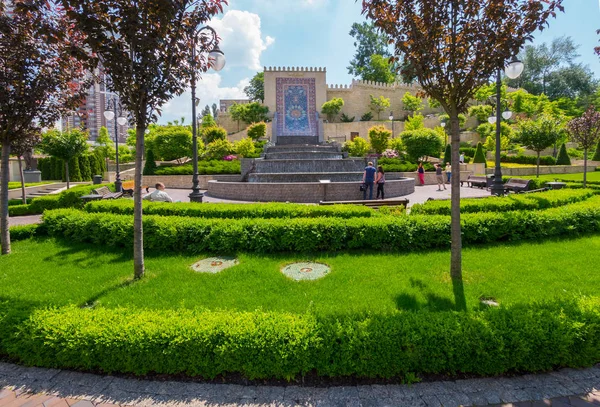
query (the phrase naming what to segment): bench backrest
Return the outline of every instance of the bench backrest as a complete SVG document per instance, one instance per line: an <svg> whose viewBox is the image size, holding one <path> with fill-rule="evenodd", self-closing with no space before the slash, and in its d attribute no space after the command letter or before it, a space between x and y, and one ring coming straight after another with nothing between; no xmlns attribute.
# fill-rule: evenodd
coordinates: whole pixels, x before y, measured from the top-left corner
<svg viewBox="0 0 600 407"><path fill-rule="evenodd" d="M511 180L510 178L506 184L507 185L526 186L528 186L531 181L532 180L511 178Z"/></svg>
<svg viewBox="0 0 600 407"><path fill-rule="evenodd" d="M469 175L468 180L485 181L487 181L487 178L485 176L481 176Z"/></svg>
<svg viewBox="0 0 600 407"><path fill-rule="evenodd" d="M122 188L127 189L133 189L134 187L134 181L132 180L127 180L129 181L124 181L122 184Z"/></svg>
<svg viewBox="0 0 600 407"><path fill-rule="evenodd" d="M101 195L103 196L111 193L111 191L107 188L109 187L100 187L102 188L98 188L92 191L94 194Z"/></svg>

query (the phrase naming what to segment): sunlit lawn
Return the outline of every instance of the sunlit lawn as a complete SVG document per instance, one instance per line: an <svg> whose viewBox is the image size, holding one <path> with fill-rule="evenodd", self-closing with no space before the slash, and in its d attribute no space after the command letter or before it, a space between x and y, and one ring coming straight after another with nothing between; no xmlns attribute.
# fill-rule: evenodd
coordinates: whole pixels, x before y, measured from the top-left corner
<svg viewBox="0 0 600 407"><path fill-rule="evenodd" d="M552 174L540 175L539 178L547 181L554 181L555 179L564 180L570 181L583 182L583 172L578 173L566 174ZM587 171L587 181L591 181L598 182L600 181L600 171ZM535 176L528 176L522 178L535 178Z"/></svg>
<svg viewBox="0 0 600 407"><path fill-rule="evenodd" d="M117 251L51 239L14 242L12 255L0 257L0 299L31 302L41 305L92 305L109 307L192 308L247 310L274 310L302 313L310 309L324 314L343 314L359 311L386 312L398 309L448 310L455 306L449 271L449 253L445 251L403 254L355 253L263 256L239 254L240 264L215 275L194 273L189 266L204 256L147 255L147 274L142 281L132 282L133 267L131 255L124 251ZM555 298L600 294L600 274L597 269L600 259L600 235L577 239L473 248L465 248L463 257L466 301L470 309L477 308L482 297L495 299L502 304L527 303ZM282 266L299 260L313 260L330 264L332 272L320 281L296 282L279 273Z"/></svg>

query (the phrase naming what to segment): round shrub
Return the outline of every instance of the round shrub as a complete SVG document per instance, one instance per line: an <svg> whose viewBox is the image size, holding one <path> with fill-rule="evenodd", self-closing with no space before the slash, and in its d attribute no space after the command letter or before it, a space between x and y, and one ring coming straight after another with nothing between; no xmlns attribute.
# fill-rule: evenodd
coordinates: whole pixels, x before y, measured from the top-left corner
<svg viewBox="0 0 600 407"><path fill-rule="evenodd" d="M202 132L204 141L208 144L218 140L226 140L227 136L227 132L224 128L216 126L204 128Z"/></svg>
<svg viewBox="0 0 600 407"><path fill-rule="evenodd" d="M424 128L416 130L402 132L401 135L402 142L406 149L406 151L412 161L419 161L421 157L430 156L438 157L442 147L442 141L436 131L428 128Z"/></svg>
<svg viewBox="0 0 600 407"><path fill-rule="evenodd" d="M208 144L207 144L204 156L206 160L220 160L232 152L233 148L232 144L228 140L224 139L218 139Z"/></svg>
<svg viewBox="0 0 600 407"><path fill-rule="evenodd" d="M251 138L247 137L234 143L233 150L234 148L235 153L243 157L247 157L250 155L254 154L255 150L256 150L255 147L254 143Z"/></svg>
<svg viewBox="0 0 600 407"><path fill-rule="evenodd" d="M364 157L369 151L370 147L368 142L363 138L359 137L355 137L353 141L347 142L343 145L343 150L348 152L350 156L355 157Z"/></svg>
<svg viewBox="0 0 600 407"><path fill-rule="evenodd" d="M375 126L370 128L368 132L368 136L370 141L371 146L376 153L380 154L388 148L388 144L392 134L392 132L383 126Z"/></svg>
<svg viewBox="0 0 600 407"><path fill-rule="evenodd" d="M267 128L265 123L263 122L257 122L259 123L254 123L249 126L247 132L248 137L253 140L257 140L261 138L265 138L266 136L266 132Z"/></svg>

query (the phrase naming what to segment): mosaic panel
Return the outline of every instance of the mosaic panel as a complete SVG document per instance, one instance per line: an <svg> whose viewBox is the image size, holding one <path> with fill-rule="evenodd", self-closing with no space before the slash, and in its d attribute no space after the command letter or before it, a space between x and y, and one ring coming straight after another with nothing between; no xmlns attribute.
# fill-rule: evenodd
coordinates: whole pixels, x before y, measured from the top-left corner
<svg viewBox="0 0 600 407"><path fill-rule="evenodd" d="M281 136L317 136L316 106L316 87L314 78L276 78L277 134Z"/></svg>

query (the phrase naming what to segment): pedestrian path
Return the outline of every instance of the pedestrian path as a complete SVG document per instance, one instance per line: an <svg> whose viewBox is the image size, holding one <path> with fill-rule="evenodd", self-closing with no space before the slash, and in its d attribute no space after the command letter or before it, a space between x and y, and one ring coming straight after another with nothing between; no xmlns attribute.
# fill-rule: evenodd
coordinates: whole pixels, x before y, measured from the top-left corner
<svg viewBox="0 0 600 407"><path fill-rule="evenodd" d="M600 365L586 369L565 369L551 373L503 378L488 378L422 383L411 385L367 385L334 387L266 386L141 380L104 376L60 370L26 367L0 362L0 407L36 407L98 407L121 406L204 407L243 406L247 407L274 406L288 407L297 406L333 407L342 406L364 407L403 406L411 407L506 406L522 407L545 406L563 407L600 406Z"/></svg>

